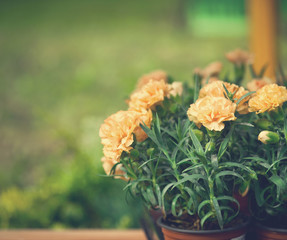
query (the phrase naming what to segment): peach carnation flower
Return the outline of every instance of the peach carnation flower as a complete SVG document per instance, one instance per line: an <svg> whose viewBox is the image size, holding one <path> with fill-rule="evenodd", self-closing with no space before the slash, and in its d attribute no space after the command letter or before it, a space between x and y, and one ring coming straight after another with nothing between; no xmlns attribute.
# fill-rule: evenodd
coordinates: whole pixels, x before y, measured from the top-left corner
<svg viewBox="0 0 287 240"><path fill-rule="evenodd" d="M183 86L182 82L174 82L170 84L168 84L168 98L171 94L173 96L177 96L177 95L181 96L183 91Z"/></svg>
<svg viewBox="0 0 287 240"><path fill-rule="evenodd" d="M197 68L194 69L194 73L197 74L201 75L203 78L212 77L218 76L220 72L222 69L222 63L218 61L217 62L213 62L211 63L203 69Z"/></svg>
<svg viewBox="0 0 287 240"><path fill-rule="evenodd" d="M231 62L237 65L245 64L250 63L253 61L253 56L249 53L240 49L236 49L234 50L229 52L225 54L226 58Z"/></svg>
<svg viewBox="0 0 287 240"><path fill-rule="evenodd" d="M148 84L150 80L159 81L163 80L166 84L168 77L167 73L161 70L157 70L155 71L154 71L142 76L138 81L137 86L137 90L142 88L144 85Z"/></svg>
<svg viewBox="0 0 287 240"><path fill-rule="evenodd" d="M250 99L249 104L249 111L251 112L262 113L266 111L271 111L282 105L286 100L287 102L287 92L286 87L280 86L276 84L270 84L265 86L258 90L254 96Z"/></svg>
<svg viewBox="0 0 287 240"><path fill-rule="evenodd" d="M247 83L247 89L250 91L256 91L265 86L265 85L272 84L272 80L268 78L264 78L260 79L254 79L251 81Z"/></svg>
<svg viewBox="0 0 287 240"><path fill-rule="evenodd" d="M226 88L230 93L234 93L235 91L235 95L233 97L235 103L243 96L249 92L243 88L238 86L234 84L232 84L218 80L210 83L206 85L200 90L199 94L199 98L202 98L206 96L221 97L225 97L225 88L224 90L223 84L224 84ZM239 103L236 110L237 110L239 114L246 114L249 112L248 109L248 101L250 97L246 97Z"/></svg>
<svg viewBox="0 0 287 240"><path fill-rule="evenodd" d="M195 103L190 105L190 107L187 112L188 118L192 121L199 127L202 125L211 130L219 131L223 130L224 126L225 126L223 122L228 121L232 121L236 119L234 113L236 109L236 104L225 98L221 97L205 96L204 98L198 99Z"/></svg>
<svg viewBox="0 0 287 240"><path fill-rule="evenodd" d="M129 110L142 111L142 109L147 109L145 110L152 108L156 105L161 103L164 99L164 97L168 95L168 84L166 84L164 80L157 81L153 80L150 80L147 84L143 86L140 90L135 92L131 95L129 101L128 99Z"/></svg>
<svg viewBox="0 0 287 240"><path fill-rule="evenodd" d="M140 115L138 112L130 111L119 111L106 119L100 128L99 134L101 138L101 142L104 146L103 151L105 157L113 160L118 162L123 151L128 152L133 148L131 146L134 141L133 137L133 133L137 126L138 128Z"/></svg>

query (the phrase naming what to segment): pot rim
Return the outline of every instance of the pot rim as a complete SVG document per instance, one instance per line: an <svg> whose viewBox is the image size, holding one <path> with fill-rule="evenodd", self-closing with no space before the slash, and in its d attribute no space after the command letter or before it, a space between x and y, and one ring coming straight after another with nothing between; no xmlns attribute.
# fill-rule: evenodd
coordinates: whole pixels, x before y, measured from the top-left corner
<svg viewBox="0 0 287 240"><path fill-rule="evenodd" d="M258 222L255 223L256 227L257 227L263 230L273 232L283 233L287 234L287 229L279 228L268 227Z"/></svg>
<svg viewBox="0 0 287 240"><path fill-rule="evenodd" d="M235 227L226 228L221 230L222 229L210 230L190 230L177 228L169 226L162 221L163 216L162 216L157 220L157 224L161 227L166 229L169 230L181 233L195 234L200 235L212 234L229 232L232 231L242 229L246 227L250 224L250 217L246 216L243 217L247 220L245 222Z"/></svg>

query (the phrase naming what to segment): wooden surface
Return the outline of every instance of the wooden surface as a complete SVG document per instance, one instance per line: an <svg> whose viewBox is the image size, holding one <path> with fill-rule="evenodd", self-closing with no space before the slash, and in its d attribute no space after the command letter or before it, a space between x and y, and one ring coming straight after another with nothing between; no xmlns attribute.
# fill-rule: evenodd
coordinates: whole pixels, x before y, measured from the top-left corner
<svg viewBox="0 0 287 240"><path fill-rule="evenodd" d="M142 230L65 230L61 231L49 230L0 230L0 240L67 240L125 240L145 240L146 238Z"/></svg>
<svg viewBox="0 0 287 240"><path fill-rule="evenodd" d="M278 13L277 8L278 0L248 0L247 3L248 3L250 31L250 48L252 53L254 53L254 65L257 72L266 64L268 64L266 71L266 76L270 77L274 77L278 62L277 55L277 24L278 26L277 15Z"/></svg>

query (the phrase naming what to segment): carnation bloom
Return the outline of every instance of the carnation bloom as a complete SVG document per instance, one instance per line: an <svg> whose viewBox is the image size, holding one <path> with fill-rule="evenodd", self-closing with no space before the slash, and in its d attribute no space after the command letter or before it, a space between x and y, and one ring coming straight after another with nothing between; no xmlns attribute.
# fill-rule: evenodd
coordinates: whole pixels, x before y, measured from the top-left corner
<svg viewBox="0 0 287 240"><path fill-rule="evenodd" d="M188 118L192 121L199 127L202 125L209 129L209 130L220 131L224 128L224 121L232 121L236 119L234 113L236 109L236 104L225 98L221 97L205 96L204 98L198 99L195 103L190 105L190 107L187 112Z"/></svg>
<svg viewBox="0 0 287 240"><path fill-rule="evenodd" d="M183 91L183 87L182 82L173 82L172 84L168 84L168 98L171 94L171 96L177 96L177 95L181 96Z"/></svg>
<svg viewBox="0 0 287 240"><path fill-rule="evenodd" d="M164 80L162 81L167 82L168 75L167 74L167 73L161 70L157 70L142 76L138 81L137 86L137 90L141 89L144 85L148 84L150 80L159 81Z"/></svg>
<svg viewBox="0 0 287 240"><path fill-rule="evenodd" d="M252 57L253 58L251 54L247 52L240 49L236 49L234 50L229 52L225 54L226 58L231 62L237 65L246 64L251 62L253 61Z"/></svg>
<svg viewBox="0 0 287 240"><path fill-rule="evenodd" d="M247 83L247 89L250 91L256 91L265 86L265 85L272 84L272 80L268 78L264 78L260 79L254 79L251 81Z"/></svg>
<svg viewBox="0 0 287 240"><path fill-rule="evenodd" d="M280 86L276 84L270 84L265 86L258 90L250 100L249 103L249 111L251 112L262 113L266 111L271 111L282 105L286 100L287 102L287 92L286 87Z"/></svg>
<svg viewBox="0 0 287 240"><path fill-rule="evenodd" d="M139 126L139 121L140 115L138 112L130 111L119 111L106 119L100 128L99 134L101 138L101 142L104 146L103 150L105 157L113 160L114 161L118 162L123 151L128 152L133 148L131 146L134 141L133 134L134 130Z"/></svg>
<svg viewBox="0 0 287 240"><path fill-rule="evenodd" d="M197 74L201 75L203 78L212 77L218 76L220 72L222 69L222 63L217 61L218 62L213 62L211 63L203 69L197 68L194 69L194 73Z"/></svg>
<svg viewBox="0 0 287 240"><path fill-rule="evenodd" d="M165 96L167 96L168 92L168 84L166 84L164 80L157 81L153 80L150 80L147 84L143 86L140 90L135 92L131 95L129 101L128 99L129 110L142 111L142 109L146 109L147 110L162 102L163 101Z"/></svg>
<svg viewBox="0 0 287 240"><path fill-rule="evenodd" d="M235 103L243 96L249 92L243 88L236 85L221 81L217 80L219 81L214 81L206 85L200 90L199 94L199 98L202 98L206 96L221 97L225 97L226 92L223 86L223 84L224 84L226 88L230 93L234 93L235 91L235 95L233 97ZM248 101L250 97L246 97L239 103L236 110L237 110L239 114L247 114L248 112Z"/></svg>

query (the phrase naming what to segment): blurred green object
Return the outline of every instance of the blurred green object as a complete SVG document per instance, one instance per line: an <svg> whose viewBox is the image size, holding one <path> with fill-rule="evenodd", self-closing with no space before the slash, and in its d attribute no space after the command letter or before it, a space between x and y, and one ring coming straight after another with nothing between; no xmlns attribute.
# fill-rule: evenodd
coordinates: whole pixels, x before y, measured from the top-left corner
<svg viewBox="0 0 287 240"><path fill-rule="evenodd" d="M138 227L139 223L138 219L141 215L141 204L137 201L129 200L129 205L125 204L125 193L122 191L123 185L110 179L104 178L95 174L96 170L95 166L84 156L78 156L76 160L58 176L54 176L35 186L29 189L23 190L14 187L2 192L0 199L0 207L1 211L0 218L1 227L4 228L119 228Z"/></svg>

